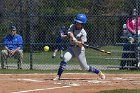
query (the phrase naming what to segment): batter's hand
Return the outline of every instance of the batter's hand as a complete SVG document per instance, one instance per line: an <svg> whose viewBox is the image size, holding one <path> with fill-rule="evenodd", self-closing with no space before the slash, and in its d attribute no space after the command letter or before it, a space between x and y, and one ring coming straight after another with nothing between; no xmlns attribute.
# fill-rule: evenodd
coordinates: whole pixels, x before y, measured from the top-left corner
<svg viewBox="0 0 140 93"><path fill-rule="evenodd" d="M77 41L74 43L80 47L84 46L83 45L81 41Z"/></svg>
<svg viewBox="0 0 140 93"><path fill-rule="evenodd" d="M67 37L67 35L61 34L62 39L63 38Z"/></svg>

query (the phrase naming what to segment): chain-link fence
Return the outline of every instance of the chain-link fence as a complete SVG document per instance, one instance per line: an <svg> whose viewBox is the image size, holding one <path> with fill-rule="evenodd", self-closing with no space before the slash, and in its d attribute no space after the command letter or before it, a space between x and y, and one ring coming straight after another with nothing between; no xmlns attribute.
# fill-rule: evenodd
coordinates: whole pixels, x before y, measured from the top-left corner
<svg viewBox="0 0 140 93"><path fill-rule="evenodd" d="M130 13L134 7L139 11L139 7L140 1L138 0L1 0L0 5L0 30L1 32L0 37L1 51L3 48L3 37L8 33L8 29L10 25L15 25L17 28L17 33L23 37L23 48L24 52L23 67L25 69L57 69L61 60L60 57L60 53L58 52L55 58L52 58L53 53L56 45L60 45L55 41L58 36L59 27L63 25L67 28L64 29L67 30L74 20L75 15L79 13L83 13L87 15L88 20L85 26L85 30L87 31L88 37L88 44L94 46L98 46L108 51L111 51L112 55L108 55L100 53L94 50L88 49L86 51L86 55L88 64L94 65L101 69L117 69L121 66L121 61L123 60L127 61L125 66L126 68L137 67L138 65L138 51L131 50L126 51L126 50L123 51L123 48L126 43L123 37L123 24L125 24L128 17L130 17ZM76 59L73 59L69 62L68 69L80 69L79 64ZM9 68L16 66L15 59L8 59ZM132 55L135 55L133 59L131 54L129 58L122 58L122 52L133 53ZM67 48L69 44L68 38L63 42L64 48L64 53ZM47 44L50 48L49 52L44 52L43 47ZM138 43L136 38L136 42L132 44L134 44L136 50L138 49L137 47ZM137 60L134 63L133 60Z"/></svg>

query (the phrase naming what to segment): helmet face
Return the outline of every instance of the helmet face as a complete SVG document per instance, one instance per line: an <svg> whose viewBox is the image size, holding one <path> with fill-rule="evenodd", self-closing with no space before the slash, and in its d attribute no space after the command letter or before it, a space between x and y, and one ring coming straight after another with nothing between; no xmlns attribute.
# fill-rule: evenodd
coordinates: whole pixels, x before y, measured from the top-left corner
<svg viewBox="0 0 140 93"><path fill-rule="evenodd" d="M85 14L80 14L76 15L76 16L74 20L76 22L80 23L84 23L85 24L87 20L87 18Z"/></svg>

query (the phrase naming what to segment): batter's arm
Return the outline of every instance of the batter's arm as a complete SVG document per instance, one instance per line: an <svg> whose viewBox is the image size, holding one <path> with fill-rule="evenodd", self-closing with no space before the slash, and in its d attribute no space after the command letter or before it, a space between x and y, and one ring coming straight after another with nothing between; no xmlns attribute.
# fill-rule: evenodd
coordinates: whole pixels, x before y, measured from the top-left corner
<svg viewBox="0 0 140 93"><path fill-rule="evenodd" d="M73 33L72 32L68 32L68 37L69 35L70 40L75 41L77 41L77 39L75 38Z"/></svg>
<svg viewBox="0 0 140 93"><path fill-rule="evenodd" d="M83 45L81 41L77 41L77 44L80 48L84 46Z"/></svg>
<svg viewBox="0 0 140 93"><path fill-rule="evenodd" d="M83 45L82 42L77 40L72 32L68 32L68 35L71 41L72 41L77 45L80 47L84 46Z"/></svg>
<svg viewBox="0 0 140 93"><path fill-rule="evenodd" d="M63 38L67 37L68 36L62 33L61 34L62 39Z"/></svg>

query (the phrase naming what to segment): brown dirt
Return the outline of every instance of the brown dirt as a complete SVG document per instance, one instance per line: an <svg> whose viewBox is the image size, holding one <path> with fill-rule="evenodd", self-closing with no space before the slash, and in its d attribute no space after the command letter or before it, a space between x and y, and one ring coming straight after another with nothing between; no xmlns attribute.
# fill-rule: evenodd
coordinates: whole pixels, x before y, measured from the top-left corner
<svg viewBox="0 0 140 93"><path fill-rule="evenodd" d="M101 80L96 74L80 73L64 73L61 80L57 81L53 81L52 79L56 76L53 74L0 74L0 93L93 93L104 90L124 89L140 89L140 74L106 74L106 78L105 80Z"/></svg>

